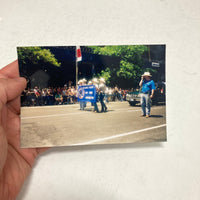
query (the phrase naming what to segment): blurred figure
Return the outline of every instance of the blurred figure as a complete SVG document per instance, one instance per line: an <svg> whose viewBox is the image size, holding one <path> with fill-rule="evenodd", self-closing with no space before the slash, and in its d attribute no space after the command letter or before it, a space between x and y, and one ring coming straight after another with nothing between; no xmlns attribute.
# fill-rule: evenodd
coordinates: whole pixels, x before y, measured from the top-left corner
<svg viewBox="0 0 200 200"><path fill-rule="evenodd" d="M122 98L123 93L121 87L119 90L119 100L122 101L123 101L123 96Z"/></svg>
<svg viewBox="0 0 200 200"><path fill-rule="evenodd" d="M116 101L116 98L119 99L119 90L117 86L115 86L114 91L114 97L113 101Z"/></svg>
<svg viewBox="0 0 200 200"><path fill-rule="evenodd" d="M86 82L88 81L84 78L83 77L82 82L83 86L87 85ZM86 101L83 101L83 106L85 109L87 102Z"/></svg>
<svg viewBox="0 0 200 200"><path fill-rule="evenodd" d="M99 87L99 98L101 105L101 112L107 112L107 108L104 102L104 100L106 88L105 82L104 78L100 78L99 81L100 82Z"/></svg>
<svg viewBox="0 0 200 200"><path fill-rule="evenodd" d="M55 100L56 102L54 103L58 104L62 104L63 102L63 97L62 96L59 92L58 90L55 96Z"/></svg>
<svg viewBox="0 0 200 200"><path fill-rule="evenodd" d="M88 81L88 85L92 85L93 84L92 81Z"/></svg>
<svg viewBox="0 0 200 200"><path fill-rule="evenodd" d="M84 102L82 101L80 101L80 110L84 110ZM78 83L79 86L82 86L83 85L83 81L81 80L79 80Z"/></svg>
<svg viewBox="0 0 200 200"><path fill-rule="evenodd" d="M64 88L63 88L61 93L63 98L63 103L67 103L67 86L65 84Z"/></svg>
<svg viewBox="0 0 200 200"><path fill-rule="evenodd" d="M96 92L96 100L93 105L94 105L94 112L99 112L98 105L97 107L98 95L99 88L98 85L98 79L96 78L95 77L92 81L93 85L95 86Z"/></svg>
<svg viewBox="0 0 200 200"><path fill-rule="evenodd" d="M76 90L74 86L72 86L71 90L72 96L72 100L74 105L77 101L76 94L77 94Z"/></svg>
<svg viewBox="0 0 200 200"><path fill-rule="evenodd" d="M47 89L42 89L41 95L43 100L43 105L46 105L47 103Z"/></svg>
<svg viewBox="0 0 200 200"><path fill-rule="evenodd" d="M53 105L55 100L54 101L54 96L51 88L50 87L47 91L47 105Z"/></svg>

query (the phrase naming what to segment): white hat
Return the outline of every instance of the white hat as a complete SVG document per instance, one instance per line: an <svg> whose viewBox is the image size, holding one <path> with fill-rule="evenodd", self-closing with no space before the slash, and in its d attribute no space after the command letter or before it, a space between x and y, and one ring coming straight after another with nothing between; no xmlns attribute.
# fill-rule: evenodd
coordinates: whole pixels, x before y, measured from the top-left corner
<svg viewBox="0 0 200 200"><path fill-rule="evenodd" d="M101 82L105 83L105 79L101 77L99 80Z"/></svg>
<svg viewBox="0 0 200 200"><path fill-rule="evenodd" d="M94 83L98 83L98 79L96 78L95 78L91 81Z"/></svg>
<svg viewBox="0 0 200 200"><path fill-rule="evenodd" d="M92 85L92 81L88 81L88 85Z"/></svg>
<svg viewBox="0 0 200 200"><path fill-rule="evenodd" d="M149 73L151 72L143 72L145 73L141 76L153 76Z"/></svg>
<svg viewBox="0 0 200 200"><path fill-rule="evenodd" d="M79 80L78 83L79 84L83 82L83 80Z"/></svg>
<svg viewBox="0 0 200 200"><path fill-rule="evenodd" d="M83 77L82 82L86 82L88 81L84 78Z"/></svg>

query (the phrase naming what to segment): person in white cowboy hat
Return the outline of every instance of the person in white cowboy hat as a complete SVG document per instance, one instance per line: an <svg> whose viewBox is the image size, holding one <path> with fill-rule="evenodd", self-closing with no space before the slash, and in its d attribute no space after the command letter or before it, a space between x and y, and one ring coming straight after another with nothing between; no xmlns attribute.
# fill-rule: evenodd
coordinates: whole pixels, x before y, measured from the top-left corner
<svg viewBox="0 0 200 200"><path fill-rule="evenodd" d="M92 81L88 81L88 85L92 85L93 84Z"/></svg>
<svg viewBox="0 0 200 200"><path fill-rule="evenodd" d="M86 85L87 80L84 78L82 79L83 85Z"/></svg>
<svg viewBox="0 0 200 200"><path fill-rule="evenodd" d="M86 83L87 81L84 77L82 80L83 85L82 83L83 86L88 85ZM83 101L83 111L86 106L87 102L85 101Z"/></svg>
<svg viewBox="0 0 200 200"><path fill-rule="evenodd" d="M84 102L82 101L80 101L80 110L84 110ZM78 85L81 86L83 85L83 80L82 79L78 81Z"/></svg>
<svg viewBox="0 0 200 200"><path fill-rule="evenodd" d="M144 72L143 76L142 74L141 80L139 84L140 87L142 87L141 94L141 102L142 112L143 112L142 116L146 116L147 118L150 117L151 103L151 98L153 98L154 93L155 89L155 85L154 81L149 77L153 76L149 73L151 72Z"/></svg>
<svg viewBox="0 0 200 200"><path fill-rule="evenodd" d="M97 107L98 94L99 88L98 83L98 79L97 78L93 78L92 81L93 85L95 86L96 92L96 102L93 103L94 107L94 112L99 112L98 105Z"/></svg>
<svg viewBox="0 0 200 200"><path fill-rule="evenodd" d="M99 87L99 100L101 104L101 112L106 112L107 110L107 108L104 102L105 93L106 89L105 80L104 78L100 78L99 81L100 82Z"/></svg>
<svg viewBox="0 0 200 200"><path fill-rule="evenodd" d="M79 80L78 83L79 86L83 85L82 84L82 80Z"/></svg>

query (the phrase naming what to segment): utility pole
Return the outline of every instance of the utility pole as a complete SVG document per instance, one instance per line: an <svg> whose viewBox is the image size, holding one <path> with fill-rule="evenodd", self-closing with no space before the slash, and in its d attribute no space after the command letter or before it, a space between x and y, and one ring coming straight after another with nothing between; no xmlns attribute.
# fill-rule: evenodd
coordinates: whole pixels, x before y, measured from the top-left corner
<svg viewBox="0 0 200 200"><path fill-rule="evenodd" d="M151 62L150 47L150 45L148 45L148 51L149 63Z"/></svg>
<svg viewBox="0 0 200 200"><path fill-rule="evenodd" d="M77 55L76 56L76 89L78 85L78 66ZM76 53L77 54L77 50Z"/></svg>

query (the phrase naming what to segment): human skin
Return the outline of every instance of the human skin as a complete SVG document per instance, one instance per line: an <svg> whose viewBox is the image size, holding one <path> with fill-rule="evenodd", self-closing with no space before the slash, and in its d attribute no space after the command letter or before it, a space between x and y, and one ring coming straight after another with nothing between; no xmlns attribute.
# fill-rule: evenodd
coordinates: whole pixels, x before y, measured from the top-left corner
<svg viewBox="0 0 200 200"><path fill-rule="evenodd" d="M33 166L35 160L38 155L46 150L48 148L32 148L26 149L20 148L20 95L26 86L26 80L23 78L19 78L18 60L6 66L0 70L0 134L0 199L5 200L15 200L22 187L24 182L29 175Z"/></svg>

